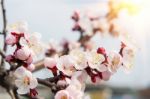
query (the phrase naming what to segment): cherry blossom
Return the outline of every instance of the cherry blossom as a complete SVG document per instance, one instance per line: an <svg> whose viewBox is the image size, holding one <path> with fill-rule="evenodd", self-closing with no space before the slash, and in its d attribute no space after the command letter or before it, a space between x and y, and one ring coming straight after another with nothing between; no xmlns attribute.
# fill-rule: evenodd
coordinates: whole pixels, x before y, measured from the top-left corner
<svg viewBox="0 0 150 99"><path fill-rule="evenodd" d="M24 35L26 36L25 39L21 39L20 42L21 45L24 46L28 46L34 53L35 54L40 54L38 53L42 52L44 46L43 45L41 41L41 34L36 32L33 33L29 35L29 34Z"/></svg>
<svg viewBox="0 0 150 99"><path fill-rule="evenodd" d="M32 89L36 88L36 87L38 84L37 80L32 74L32 73L23 67L18 67L20 68L17 68L15 72L14 73L14 74L17 79L16 78L15 83L18 88L17 92L20 94L26 94L31 91L29 90Z"/></svg>
<svg viewBox="0 0 150 99"><path fill-rule="evenodd" d="M81 70L85 69L88 65L87 64L87 53L77 49L78 50L72 50L70 53L70 54L74 59L76 63L75 66L76 69Z"/></svg>
<svg viewBox="0 0 150 99"><path fill-rule="evenodd" d="M100 54L95 51L90 51L92 52L89 52L88 60L88 64L90 68L95 69L101 72L108 70L106 69L108 68L104 65L101 65L103 64L101 63L105 61L105 57L101 54Z"/></svg>
<svg viewBox="0 0 150 99"><path fill-rule="evenodd" d="M29 32L28 31L28 26L27 22L23 21L19 21L21 22L17 22L13 24L12 24L7 27L9 32L23 33Z"/></svg>
<svg viewBox="0 0 150 99"><path fill-rule="evenodd" d="M10 34L6 37L6 42L5 40L6 44L11 45L13 45L17 43L17 39L14 35Z"/></svg>
<svg viewBox="0 0 150 99"><path fill-rule="evenodd" d="M68 91L64 90L60 90L60 91L56 93L55 98L56 99L71 99Z"/></svg>
<svg viewBox="0 0 150 99"><path fill-rule="evenodd" d="M134 49L133 49L129 47L124 47L122 52L123 58L123 65L127 71L131 70L131 69L133 66L134 59L135 55L135 53Z"/></svg>
<svg viewBox="0 0 150 99"><path fill-rule="evenodd" d="M116 72L121 65L122 61L122 59L121 55L115 52L110 52L108 55L108 59L107 57L108 63L108 67L110 71L114 73L115 72Z"/></svg>
<svg viewBox="0 0 150 99"><path fill-rule="evenodd" d="M15 57L18 59L23 60L23 61L28 59L32 53L32 51L27 47L25 46L19 49L15 52Z"/></svg>
<svg viewBox="0 0 150 99"><path fill-rule="evenodd" d="M76 71L74 65L75 67L75 62L73 58L69 55L63 55L65 56L61 56L58 60L56 67L58 68L58 70L62 71L64 74L70 76Z"/></svg>

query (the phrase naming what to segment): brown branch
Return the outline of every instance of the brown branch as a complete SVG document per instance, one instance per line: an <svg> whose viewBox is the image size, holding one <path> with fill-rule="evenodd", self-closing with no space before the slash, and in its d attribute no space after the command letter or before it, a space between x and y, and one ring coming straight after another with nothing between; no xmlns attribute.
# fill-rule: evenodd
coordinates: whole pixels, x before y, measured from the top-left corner
<svg viewBox="0 0 150 99"><path fill-rule="evenodd" d="M6 28L7 24L6 15L6 11L4 5L4 0L1 0L1 6L2 12L3 24L3 28L2 33L4 37L4 42L3 40L4 44L3 47L4 45L3 50L5 53L7 50L7 44L5 43L5 39L7 35L7 33L5 32L7 32ZM4 60L5 59L1 58L1 64L0 65L3 66L4 66Z"/></svg>
<svg viewBox="0 0 150 99"><path fill-rule="evenodd" d="M55 84L50 82L45 79L43 79L37 78L39 84L41 84L46 86L50 88L58 86Z"/></svg>
<svg viewBox="0 0 150 99"><path fill-rule="evenodd" d="M44 59L43 59L41 60L40 60L34 63L35 67L35 70L31 72L35 72L40 70L44 68L44 62L43 64Z"/></svg>

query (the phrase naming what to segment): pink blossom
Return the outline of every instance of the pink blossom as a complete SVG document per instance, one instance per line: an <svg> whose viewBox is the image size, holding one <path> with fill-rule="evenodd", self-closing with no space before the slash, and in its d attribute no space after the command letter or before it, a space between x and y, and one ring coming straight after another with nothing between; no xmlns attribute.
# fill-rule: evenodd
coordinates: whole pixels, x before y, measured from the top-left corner
<svg viewBox="0 0 150 99"><path fill-rule="evenodd" d="M14 35L10 34L6 37L5 43L6 41L6 44L11 45L13 45L17 43L17 39Z"/></svg>
<svg viewBox="0 0 150 99"><path fill-rule="evenodd" d="M57 59L55 58L47 58L49 57L45 58L44 62L44 66L48 68L52 68L56 66L57 63Z"/></svg>
<svg viewBox="0 0 150 99"><path fill-rule="evenodd" d="M76 71L74 66L75 64L75 62L73 58L69 55L65 55L63 56L62 56L59 58L56 66L57 66L58 70L62 71L64 74L70 76Z"/></svg>
<svg viewBox="0 0 150 99"><path fill-rule="evenodd" d="M110 71L106 71L102 72L102 78L104 81L108 81L110 78L112 74Z"/></svg>
<svg viewBox="0 0 150 99"><path fill-rule="evenodd" d="M34 64L30 64L27 68L29 71L33 71L35 69L35 65Z"/></svg>
<svg viewBox="0 0 150 99"><path fill-rule="evenodd" d="M69 92L65 90L61 90L57 92L55 96L55 99L70 99Z"/></svg>
<svg viewBox="0 0 150 99"><path fill-rule="evenodd" d="M15 52L15 57L18 59L25 61L26 60L30 57L31 53L31 50L27 47L23 47L19 49Z"/></svg>

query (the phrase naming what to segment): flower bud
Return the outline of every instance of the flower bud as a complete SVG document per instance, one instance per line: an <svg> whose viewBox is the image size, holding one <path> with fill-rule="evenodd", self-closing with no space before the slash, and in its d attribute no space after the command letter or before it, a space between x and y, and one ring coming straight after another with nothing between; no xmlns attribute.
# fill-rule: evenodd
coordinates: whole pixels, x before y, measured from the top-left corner
<svg viewBox="0 0 150 99"><path fill-rule="evenodd" d="M27 47L23 47L19 49L15 52L15 57L20 60L24 60L23 61L28 59L29 58L31 54L31 50Z"/></svg>
<svg viewBox="0 0 150 99"><path fill-rule="evenodd" d="M15 36L10 34L10 35L7 36L5 42L7 43L5 44L12 45L13 45L17 43L17 40Z"/></svg>
<svg viewBox="0 0 150 99"><path fill-rule="evenodd" d="M33 71L35 69L35 65L33 64L30 65L26 68L30 71Z"/></svg>
<svg viewBox="0 0 150 99"><path fill-rule="evenodd" d="M55 58L45 58L44 62L44 66L50 68L51 68L55 67L57 63Z"/></svg>

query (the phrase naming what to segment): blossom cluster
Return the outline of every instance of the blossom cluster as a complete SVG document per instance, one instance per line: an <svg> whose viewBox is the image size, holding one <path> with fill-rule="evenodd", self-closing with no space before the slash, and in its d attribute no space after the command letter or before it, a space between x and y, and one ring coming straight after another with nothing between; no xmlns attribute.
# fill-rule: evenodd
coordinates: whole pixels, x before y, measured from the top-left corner
<svg viewBox="0 0 150 99"><path fill-rule="evenodd" d="M116 31L116 26L114 25L112 20L116 18L112 16L111 9L106 16L96 16L89 13L80 13L79 11L75 11L72 17L75 23L74 28L73 26L73 31L79 31L81 35L78 41L63 40L61 43L58 43L54 40L50 40L48 47L46 50L43 65L52 72L54 78L54 82L53 80L46 79L46 85L50 85L52 92L55 93L55 99L87 99L87 97L85 98L84 92L86 85L87 80L91 80L91 83L98 84L104 81L109 80L112 75L117 72L119 68L123 67L127 71L131 69L133 64L135 54L135 50L125 42L122 42L119 51L107 51L104 47L94 48L93 45L94 45L90 40L97 32L103 33L108 32L113 34L113 36L118 36L119 31ZM36 88L39 82L37 78L32 75L32 71L36 68L34 64L34 60L35 56L43 51L43 45L40 41L41 35L38 33L31 33L28 29L27 23L23 22L19 22L10 26L8 29L8 34L5 43L13 47L14 49L13 54L6 56L6 61L9 63L13 63L17 66L10 66L10 70L14 71L14 74L16 78L15 83L18 89L18 94L26 94L30 93L31 97L36 97L38 93L37 94Z"/></svg>
<svg viewBox="0 0 150 99"><path fill-rule="evenodd" d="M98 83L102 81L106 81L109 80L112 75L121 67L123 67L129 70L131 68L134 56L134 52L133 50L122 43L122 45L120 50L117 54L117 52L111 52L107 53L103 47L98 48L97 50L89 51L84 51L77 49L70 51L71 52L67 55L65 55L58 57L59 56L49 57L45 58L44 65L50 70L51 70L54 75L55 76L60 75L63 77L55 83L63 85L68 85L68 86L65 90L61 90L55 95L56 99L60 99L64 97L66 98L64 99L82 99L83 97L83 92L85 87L85 83L88 77L90 77L92 82L94 83ZM74 92L76 93L71 93Z"/></svg>
<svg viewBox="0 0 150 99"><path fill-rule="evenodd" d="M16 69L16 71L14 73L15 77L17 78L15 82L18 88L17 92L20 94L25 94L29 92L33 95L33 96L37 94L36 90L35 89L38 83L36 78L31 75L33 74L29 71L33 71L35 69L35 65L33 64L33 60L36 54L37 54L42 50L42 46L40 41L40 37L38 33L29 34L28 27L26 22L19 22L10 26L9 25L8 31L9 33L7 37L6 36L6 41L5 41L7 45L12 45L10 46L14 47L14 53L7 56L6 57L6 61L9 63L15 63L17 66L14 68L10 67L10 69Z"/></svg>

